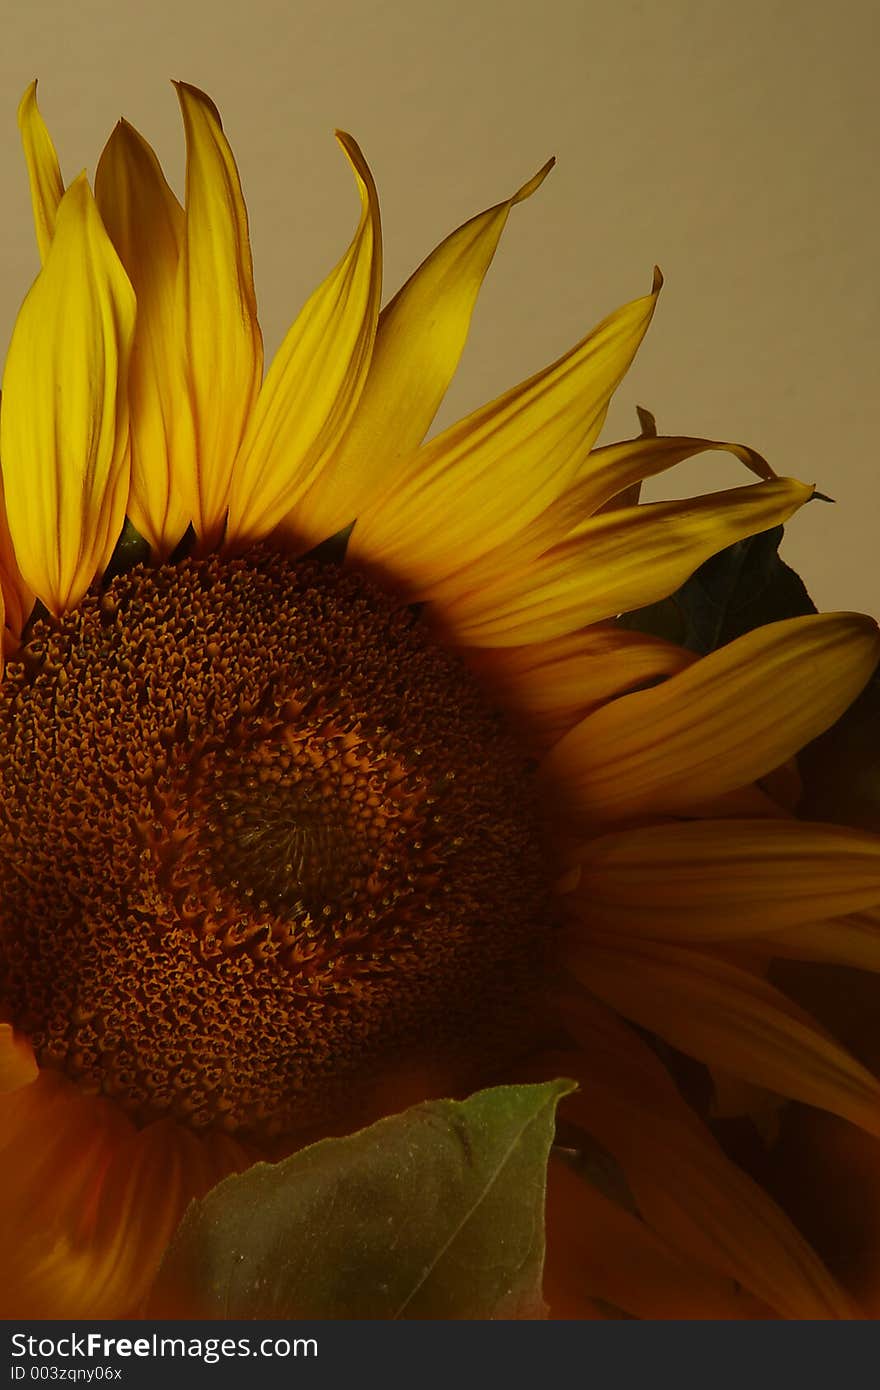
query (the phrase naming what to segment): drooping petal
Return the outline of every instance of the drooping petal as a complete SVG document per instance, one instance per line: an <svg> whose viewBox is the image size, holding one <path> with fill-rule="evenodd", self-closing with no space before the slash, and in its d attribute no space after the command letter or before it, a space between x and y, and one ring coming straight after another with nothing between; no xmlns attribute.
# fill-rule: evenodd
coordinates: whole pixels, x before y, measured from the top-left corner
<svg viewBox="0 0 880 1390"><path fill-rule="evenodd" d="M813 489L791 479L782 478L681 501L664 502L617 509L597 516L577 527L574 534L530 563L514 564L481 586L478 573L462 571L435 593L445 621L459 643L477 646L522 645L563 635L586 625L655 602L676 590L707 558L736 541L784 521L810 498Z"/></svg>
<svg viewBox="0 0 880 1390"><path fill-rule="evenodd" d="M83 174L70 186L60 205L55 234L45 266L20 309L7 357L0 414L0 449L9 525L22 578L53 614L60 615L76 606L94 577L108 562L123 523L129 483L129 453L127 379L136 303L130 283L106 233Z"/></svg>
<svg viewBox="0 0 880 1390"><path fill-rule="evenodd" d="M561 498L553 508L554 516L563 534L567 534L631 486L668 470L680 462L705 452L722 451L733 455L761 480L768 481L777 476L763 457L754 450L737 443L682 436L642 436L595 449L586 461L580 477L567 495Z"/></svg>
<svg viewBox="0 0 880 1390"><path fill-rule="evenodd" d="M46 261L54 232L59 205L64 192L64 186L56 151L48 130L39 111L36 98L37 83L35 79L25 93L18 108L18 119L24 150L29 179L36 237L41 260Z"/></svg>
<svg viewBox="0 0 880 1390"><path fill-rule="evenodd" d="M608 1150L621 1166L642 1217L677 1251L736 1281L788 1319L857 1317L853 1304L782 1211L761 1188L729 1160L680 1095L658 1058L623 1022L595 1000L568 991L560 1002L565 1020L581 1051L562 1055L543 1074L565 1074L577 1078L580 1089L564 1101L564 1111Z"/></svg>
<svg viewBox="0 0 880 1390"><path fill-rule="evenodd" d="M577 978L621 1014L699 1060L720 1067L778 1093L828 1110L880 1136L880 1083L800 1009L759 976L712 955L651 940L627 941L593 932L574 935L565 948L565 960Z"/></svg>
<svg viewBox="0 0 880 1390"><path fill-rule="evenodd" d="M832 825L786 820L763 821L751 819L664 824L606 835L589 841L583 849L582 874L577 893L578 910L590 926L617 933L623 939L630 936L680 941L723 941L771 933L880 904L880 836Z"/></svg>
<svg viewBox="0 0 880 1390"><path fill-rule="evenodd" d="M165 179L154 151L136 130L121 120L111 135L98 164L95 181L95 197L105 225L133 285L137 299L137 320L129 376L132 454L128 511L136 528L162 560L168 557L184 533L191 518L177 480L191 470L195 447L191 409L183 374L183 347L176 301L178 267L183 237L183 211Z"/></svg>
<svg viewBox="0 0 880 1390"><path fill-rule="evenodd" d="M599 625L541 643L520 647L463 649L461 655L489 686L495 698L514 714L519 726L529 733L533 746L546 749L590 710L623 694L684 669L697 658L684 649L642 633L628 631L610 624Z"/></svg>
<svg viewBox="0 0 880 1390"><path fill-rule="evenodd" d="M0 1313L7 1318L109 1318L131 1316L149 1286L162 1253L188 1200L248 1160L238 1144L220 1135L207 1142L166 1120L137 1130L111 1101L83 1095L59 1073L46 1070L32 1083L0 1098L0 1224L4 1232L4 1257L0 1271Z"/></svg>
<svg viewBox="0 0 880 1390"><path fill-rule="evenodd" d="M770 480L776 476L761 455L743 445L689 437L659 437L653 434L594 449L587 455L569 487L508 544L488 553L466 572L453 575L432 590L434 600L454 599L457 594L480 588L526 565L570 537L579 535L584 522L606 510L638 506L641 481L664 471L686 459L707 451L731 452L761 479Z"/></svg>
<svg viewBox="0 0 880 1390"><path fill-rule="evenodd" d="M360 516L348 546L351 557L389 569L420 596L429 593L433 585L515 535L560 495L598 435L612 394L629 366L651 320L662 281L656 273L652 293L617 310L562 359L442 433L415 454Z"/></svg>
<svg viewBox="0 0 880 1390"><path fill-rule="evenodd" d="M551 160L510 198L469 220L449 236L426 259L381 313L367 378L350 426L303 499L285 521L285 530L315 543L349 525L398 469L401 463L421 444L457 366L466 339L477 296L500 239L512 207L530 197L541 184L555 161Z"/></svg>
<svg viewBox="0 0 880 1390"><path fill-rule="evenodd" d="M750 783L780 764L833 723L863 689L880 655L880 635L872 619L856 614L823 614L794 618L755 629L652 688L626 695L585 718L551 750L543 764L543 776L556 785L583 824L620 820L650 812L682 810Z"/></svg>
<svg viewBox="0 0 880 1390"><path fill-rule="evenodd" d="M235 464L229 501L227 544L235 548L265 536L283 519L295 528L297 515L290 510L321 469L346 430L364 387L375 337L381 292L382 258L381 231L378 197L372 176L356 141L342 131L336 135L357 179L362 208L359 224L349 250L299 313L270 367Z"/></svg>
<svg viewBox="0 0 880 1390"><path fill-rule="evenodd" d="M260 385L263 358L262 341L257 315L247 215L236 164L215 106L205 94L186 83L176 83L187 141L186 205L179 285L186 380L195 431L194 467L178 473L182 507L190 515L203 548L213 547L221 537L228 500L233 462Z"/></svg>
<svg viewBox="0 0 880 1390"><path fill-rule="evenodd" d="M4 1094L15 1090L34 1081L38 1073L38 1069L31 1046L24 1036L15 1032L9 1023L3 1021L0 1025L0 1094Z"/></svg>

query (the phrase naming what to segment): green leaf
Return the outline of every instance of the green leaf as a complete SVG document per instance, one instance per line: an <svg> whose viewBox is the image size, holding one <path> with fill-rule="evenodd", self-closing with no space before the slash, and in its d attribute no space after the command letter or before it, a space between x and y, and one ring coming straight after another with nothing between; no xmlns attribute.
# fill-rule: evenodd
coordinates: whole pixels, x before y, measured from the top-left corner
<svg viewBox="0 0 880 1390"><path fill-rule="evenodd" d="M670 598L622 617L620 625L670 640L705 655L748 631L771 622L816 611L802 580L780 557L777 551L784 532L782 525L735 543L708 560Z"/></svg>
<svg viewBox="0 0 880 1390"><path fill-rule="evenodd" d="M541 1085L499 1087L480 1092L464 1102L428 1101L343 1139L326 1139L275 1165L260 1164L219 1184L203 1199L190 1205L167 1252L148 1302L148 1317L396 1319L541 1318L546 1170L558 1100L574 1088L573 1082L559 1080Z"/></svg>

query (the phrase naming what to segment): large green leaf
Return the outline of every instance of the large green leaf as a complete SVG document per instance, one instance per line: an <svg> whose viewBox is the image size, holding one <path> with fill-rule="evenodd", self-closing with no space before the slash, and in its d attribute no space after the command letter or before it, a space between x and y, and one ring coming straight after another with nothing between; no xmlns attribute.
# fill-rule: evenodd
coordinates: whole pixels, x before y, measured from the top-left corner
<svg viewBox="0 0 880 1390"><path fill-rule="evenodd" d="M480 1092L464 1102L430 1101L345 1138L324 1140L277 1164L261 1164L223 1181L200 1201L191 1204L167 1252L149 1301L147 1315L221 1318L458 1319L543 1317L544 1208L547 1160L554 1133L556 1104L574 1085L560 1080L540 1085L499 1087Z"/></svg>
<svg viewBox="0 0 880 1390"><path fill-rule="evenodd" d="M779 557L778 548L783 535L782 525L735 543L707 560L672 596L621 618L621 625L667 639L705 655L748 631L771 622L816 611L801 578Z"/></svg>

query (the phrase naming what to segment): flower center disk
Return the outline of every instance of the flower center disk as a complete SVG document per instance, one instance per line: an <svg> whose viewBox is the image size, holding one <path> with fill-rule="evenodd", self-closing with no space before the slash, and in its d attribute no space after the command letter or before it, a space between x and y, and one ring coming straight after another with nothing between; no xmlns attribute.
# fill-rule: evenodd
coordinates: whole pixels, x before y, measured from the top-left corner
<svg viewBox="0 0 880 1390"><path fill-rule="evenodd" d="M530 765L464 665L435 642L409 610L356 573L256 552L239 561L209 559L126 573L56 626L38 620L0 688L0 985L5 1014L31 1038L41 1064L60 1068L86 1090L114 1097L140 1123L166 1114L200 1128L215 1126L263 1138L325 1121L396 1066L490 1051L506 1029L551 917Z"/></svg>

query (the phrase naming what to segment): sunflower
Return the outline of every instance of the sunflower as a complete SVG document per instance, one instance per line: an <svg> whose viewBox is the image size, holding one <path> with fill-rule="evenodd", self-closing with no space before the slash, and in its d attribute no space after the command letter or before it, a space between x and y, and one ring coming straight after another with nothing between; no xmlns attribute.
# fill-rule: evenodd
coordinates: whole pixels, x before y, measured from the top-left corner
<svg viewBox="0 0 880 1390"><path fill-rule="evenodd" d="M5 1317L120 1317L138 1312L186 1203L228 1174L432 1095L460 1094L490 1080L573 1075L580 1088L563 1106L564 1156L551 1167L549 1293L558 1316L852 1317L863 1311L764 1187L726 1154L683 1081L688 1066L711 1084L713 1105L769 1123L786 1097L880 1135L880 1086L871 1074L767 977L774 955L867 963L880 895L880 846L872 834L794 816L791 757L836 720L865 686L880 653L876 624L856 614L802 616L758 628L703 658L615 621L673 592L711 554L787 520L813 493L738 444L653 433L597 447L607 408L651 321L661 283L608 317L558 361L424 443L463 346L477 294L511 210L535 192L551 166L449 235L381 311L381 222L374 180L354 139L339 133L362 203L351 246L301 310L265 376L240 178L216 108L200 90L177 83L187 143L186 203L179 205L149 144L124 121L109 136L91 190L84 173L66 187L32 85L19 108L42 267L19 313L7 356L0 419L5 676L0 692L0 1001L0 1218L7 1235L1 1292ZM691 455L731 450L758 480L688 500L639 505L636 485ZM583 1175L596 1151L614 1164L626 1201Z"/></svg>

